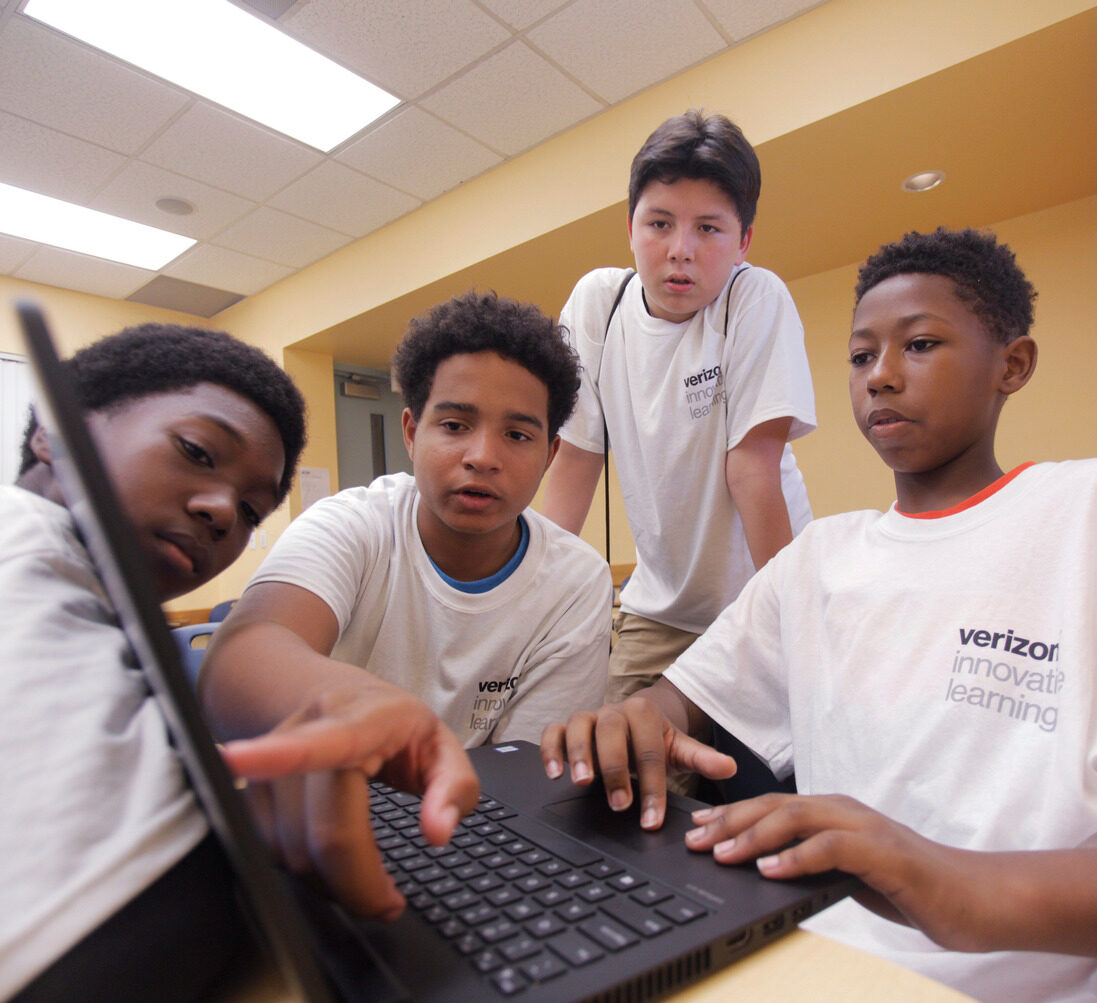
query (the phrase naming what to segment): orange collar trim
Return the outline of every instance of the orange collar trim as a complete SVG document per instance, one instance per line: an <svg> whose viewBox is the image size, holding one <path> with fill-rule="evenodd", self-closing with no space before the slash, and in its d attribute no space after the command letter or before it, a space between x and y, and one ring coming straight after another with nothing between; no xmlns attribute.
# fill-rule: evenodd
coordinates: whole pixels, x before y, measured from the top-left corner
<svg viewBox="0 0 1097 1003"><path fill-rule="evenodd" d="M907 518L918 519L933 519L946 517L974 507L1004 487L1025 470L1034 465L1034 461L1029 461L1018 466L972 496L956 505L943 510L939 510L920 513L907 513L896 509L897 513Z"/></svg>

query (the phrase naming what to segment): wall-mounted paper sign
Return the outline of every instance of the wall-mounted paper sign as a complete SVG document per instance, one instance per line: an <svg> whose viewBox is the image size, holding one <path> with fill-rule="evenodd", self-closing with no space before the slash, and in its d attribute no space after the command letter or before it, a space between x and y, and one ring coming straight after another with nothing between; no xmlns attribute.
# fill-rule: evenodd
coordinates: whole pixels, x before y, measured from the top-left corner
<svg viewBox="0 0 1097 1003"><path fill-rule="evenodd" d="M316 501L331 494L329 469L325 467L301 467L298 472L302 498L302 506L305 510Z"/></svg>

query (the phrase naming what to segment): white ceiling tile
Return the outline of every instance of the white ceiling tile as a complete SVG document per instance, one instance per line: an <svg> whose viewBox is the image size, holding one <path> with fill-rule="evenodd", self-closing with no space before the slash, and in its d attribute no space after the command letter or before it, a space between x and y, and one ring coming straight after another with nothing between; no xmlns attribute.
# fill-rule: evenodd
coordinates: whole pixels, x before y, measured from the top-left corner
<svg viewBox="0 0 1097 1003"><path fill-rule="evenodd" d="M142 159L172 171L256 201L264 200L322 160L322 154L213 106L200 102L189 109L143 152Z"/></svg>
<svg viewBox="0 0 1097 1003"><path fill-rule="evenodd" d="M134 160L98 194L88 203L91 207L176 233L200 239L208 239L256 207L255 203L163 169ZM164 196L184 199L196 207L190 215L174 215L157 208L156 201Z"/></svg>
<svg viewBox="0 0 1097 1003"><path fill-rule="evenodd" d="M486 13L467 0L372 0L367 4L357 0L313 0L290 13L278 26L403 99L415 98L510 38L510 33Z"/></svg>
<svg viewBox="0 0 1097 1003"><path fill-rule="evenodd" d="M301 268L327 255L350 241L346 235L265 206L255 211L220 234L216 240L216 244L295 268Z"/></svg>
<svg viewBox="0 0 1097 1003"><path fill-rule="evenodd" d="M163 270L163 274L188 281L227 290L245 295L251 295L292 274L293 268L206 243L198 245L182 255Z"/></svg>
<svg viewBox="0 0 1097 1003"><path fill-rule="evenodd" d="M39 245L35 243L11 236L0 234L0 274L11 275L19 267L27 261Z"/></svg>
<svg viewBox="0 0 1097 1003"><path fill-rule="evenodd" d="M13 272L15 278L116 299L124 299L155 276L156 272L56 248L41 246L31 258Z"/></svg>
<svg viewBox="0 0 1097 1003"><path fill-rule="evenodd" d="M574 0L559 0L555 3L547 3L542 0L480 0L481 6L485 7L512 27L518 30L524 30L553 11L569 4Z"/></svg>
<svg viewBox="0 0 1097 1003"><path fill-rule="evenodd" d="M0 111L0 181L65 200L83 203L97 191L126 164L126 159L118 154L10 114Z"/></svg>
<svg viewBox="0 0 1097 1003"><path fill-rule="evenodd" d="M502 161L501 157L481 144L415 106L410 106L340 152L336 159L425 200L433 198Z"/></svg>
<svg viewBox="0 0 1097 1003"><path fill-rule="evenodd" d="M268 202L273 206L350 236L361 237L419 206L420 200L334 161L326 161L282 191Z"/></svg>
<svg viewBox="0 0 1097 1003"><path fill-rule="evenodd" d="M519 40L490 57L421 102L428 109L484 143L509 155L513 155L601 110L602 106Z"/></svg>
<svg viewBox="0 0 1097 1003"><path fill-rule="evenodd" d="M820 4L824 0L699 0L709 11L733 41L740 41L789 19Z"/></svg>
<svg viewBox="0 0 1097 1003"><path fill-rule="evenodd" d="M0 36L0 108L35 120L69 134L123 153L135 153L189 103L190 96L24 17L13 17Z"/></svg>
<svg viewBox="0 0 1097 1003"><path fill-rule="evenodd" d="M665 0L579 0L528 32L527 38L567 72L608 102L617 102L715 54L726 46L724 40L704 15L693 3L677 2L669 6Z"/></svg>

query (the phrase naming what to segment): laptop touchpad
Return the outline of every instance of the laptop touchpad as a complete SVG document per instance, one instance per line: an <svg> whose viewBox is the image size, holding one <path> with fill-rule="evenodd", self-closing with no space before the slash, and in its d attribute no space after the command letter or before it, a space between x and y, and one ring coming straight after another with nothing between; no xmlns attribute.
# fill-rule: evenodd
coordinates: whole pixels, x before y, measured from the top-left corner
<svg viewBox="0 0 1097 1003"><path fill-rule="evenodd" d="M681 852L684 848L684 834L695 826L687 812L668 806L663 826L652 833L640 828L639 798L635 798L631 808L621 812L614 812L607 803L604 789L599 785L594 788L546 805L546 810L564 821L564 829L576 838L590 840L595 837L609 838L634 850L650 852L654 849L672 846Z"/></svg>

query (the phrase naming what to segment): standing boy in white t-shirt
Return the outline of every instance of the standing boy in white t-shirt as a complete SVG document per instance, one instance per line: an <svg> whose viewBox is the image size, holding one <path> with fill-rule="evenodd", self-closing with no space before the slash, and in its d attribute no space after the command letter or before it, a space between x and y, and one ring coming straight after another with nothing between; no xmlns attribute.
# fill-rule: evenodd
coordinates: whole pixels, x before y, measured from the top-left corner
<svg viewBox="0 0 1097 1003"><path fill-rule="evenodd" d="M888 512L854 512L817 520L772 561L656 685L621 703L546 730L542 751L550 776L562 775L565 752L574 778L590 783L594 744L612 805L631 804L628 749L639 766L643 825L655 829L663 822L666 767L726 777L735 763L698 742L718 721L783 776L794 768L801 796L774 794L696 812L685 845L730 866L755 861L762 875L776 880L838 868L861 877L867 889L810 920L812 929L910 967L982 1000L1039 1003L1097 999L1097 478L1097 459L1021 465L1004 474L995 457L995 434L1002 407L1032 376L1037 352L1030 331L1034 291L1007 248L987 233L942 231L910 234L871 257L860 272L850 342L850 393L857 425L894 474L897 502Z"/></svg>
<svg viewBox="0 0 1097 1003"><path fill-rule="evenodd" d="M394 357L394 370L405 399L402 428L415 473L390 475L317 502L290 524L216 635L204 662L202 686L212 713L227 734L253 734L270 728L303 693L323 693L335 701L344 683L353 684L364 669L419 696L450 727L466 747L521 738L536 741L547 721L601 703L608 659L612 588L608 569L593 548L527 508L559 445L557 430L573 407L578 384L577 361L554 322L533 307L487 294L470 293L441 304L412 322Z"/></svg>
<svg viewBox="0 0 1097 1003"><path fill-rule="evenodd" d="M761 179L757 157L740 130L725 117L692 111L665 121L648 139L631 163L628 227L638 277L623 269L602 267L578 282L560 318L583 362L583 380L576 412L564 427L559 455L546 478L543 512L574 534L582 529L602 467L607 441L613 450L637 557L636 567L622 593L606 699L617 700L653 682L739 592L747 580L812 518L804 485L788 442L815 428L814 400L800 320L786 287L773 273L746 264Z"/></svg>

